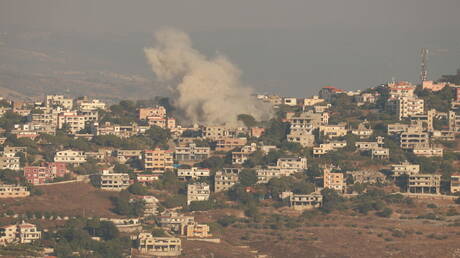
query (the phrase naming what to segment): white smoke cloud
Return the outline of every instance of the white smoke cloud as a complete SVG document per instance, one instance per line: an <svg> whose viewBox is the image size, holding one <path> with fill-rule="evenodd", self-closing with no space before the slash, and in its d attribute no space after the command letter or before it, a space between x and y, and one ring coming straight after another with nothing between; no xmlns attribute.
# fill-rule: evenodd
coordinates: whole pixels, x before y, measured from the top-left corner
<svg viewBox="0 0 460 258"><path fill-rule="evenodd" d="M146 57L158 79L162 82L169 84L174 96L173 105L180 110L189 122L207 125L224 125L232 126L237 124L237 115L242 114L251 114L257 119L265 119L272 114L268 105L262 103L252 96L252 89L243 85L240 80L240 71L222 55L218 55L212 58L208 58L192 48L191 40L185 32L170 29L165 29L155 33L156 46L144 49Z"/></svg>

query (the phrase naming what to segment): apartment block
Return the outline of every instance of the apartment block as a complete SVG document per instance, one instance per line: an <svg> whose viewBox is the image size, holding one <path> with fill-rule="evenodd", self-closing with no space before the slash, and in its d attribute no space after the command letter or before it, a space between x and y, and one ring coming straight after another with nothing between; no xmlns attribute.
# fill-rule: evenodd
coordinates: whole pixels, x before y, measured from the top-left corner
<svg viewBox="0 0 460 258"><path fill-rule="evenodd" d="M194 201L205 201L209 199L210 191L210 186L206 183L193 183L187 185L187 205L189 205Z"/></svg>
<svg viewBox="0 0 460 258"><path fill-rule="evenodd" d="M375 148L371 150L371 158L374 159L381 159L381 160L385 159L389 159L390 155L390 151L389 148L385 148L379 147L380 148Z"/></svg>
<svg viewBox="0 0 460 258"><path fill-rule="evenodd" d="M441 177L440 175L428 174L419 174L415 175L409 176L408 180L408 184L407 191L411 193L426 194L440 194Z"/></svg>
<svg viewBox="0 0 460 258"><path fill-rule="evenodd" d="M74 102L76 102L76 107L81 111L85 110L86 111L95 111L99 109L104 110L106 109L106 104L103 102L97 99L91 99L91 101L88 97L85 97L78 99Z"/></svg>
<svg viewBox="0 0 460 258"><path fill-rule="evenodd" d="M198 179L204 177L209 177L210 175L210 171L208 168L204 168L192 167L193 168L188 168L178 169L177 173L177 177L180 179L189 180L194 179Z"/></svg>
<svg viewBox="0 0 460 258"><path fill-rule="evenodd" d="M276 167L282 169L290 169L300 172L308 168L307 163L307 158L299 157L284 157L279 159L278 158Z"/></svg>
<svg viewBox="0 0 460 258"><path fill-rule="evenodd" d="M73 106L73 99L69 98L66 98L62 95L47 95L45 98L45 104L47 108L61 107L65 109L66 110L71 110Z"/></svg>
<svg viewBox="0 0 460 258"><path fill-rule="evenodd" d="M53 181L53 179L66 176L65 175L70 172L67 170L66 163L54 162L47 162L49 163L44 163L40 166L28 166L24 167L24 177L26 178L27 182L34 185L45 184Z"/></svg>
<svg viewBox="0 0 460 258"><path fill-rule="evenodd" d="M296 129L292 128L290 132L287 136L288 143L289 142L299 143L302 147L313 147L315 143L315 137L312 133L310 129Z"/></svg>
<svg viewBox="0 0 460 258"><path fill-rule="evenodd" d="M10 156L0 156L0 169L5 169L16 170L14 171L20 170L20 157Z"/></svg>
<svg viewBox="0 0 460 258"><path fill-rule="evenodd" d="M432 146L428 147L422 147L418 146L413 149L413 153L417 156L428 157L442 157L443 155L443 148L441 147L436 147Z"/></svg>
<svg viewBox="0 0 460 258"><path fill-rule="evenodd" d="M234 138L224 137L226 138L221 138L217 140L216 145L216 151L221 151L225 152L235 149L233 148L238 148L243 146L246 145L247 141L247 138L243 137L238 138Z"/></svg>
<svg viewBox="0 0 460 258"><path fill-rule="evenodd" d="M413 149L417 147L420 148L429 147L429 134L418 129L414 129L410 128L407 131L400 134L400 147L403 149Z"/></svg>
<svg viewBox="0 0 460 258"><path fill-rule="evenodd" d="M130 184L130 181L129 174L125 173L113 173L107 170L103 170L101 174L99 176L99 185L102 190L116 191L120 191L124 190L128 188Z"/></svg>
<svg viewBox="0 0 460 258"><path fill-rule="evenodd" d="M162 118L166 117L166 109L162 106L155 106L157 107L147 108L140 108L138 111L138 118L141 120L147 120L154 117Z"/></svg>
<svg viewBox="0 0 460 258"><path fill-rule="evenodd" d="M275 178L279 178L285 176L289 176L296 172L295 170L291 169L283 169L276 167L268 167L270 168L260 169L256 169L257 181L257 183L268 183L271 179Z"/></svg>
<svg viewBox="0 0 460 258"><path fill-rule="evenodd" d="M229 137L230 135L228 128L220 126L209 126L202 129L202 136L209 139L214 140L225 137Z"/></svg>
<svg viewBox="0 0 460 258"><path fill-rule="evenodd" d="M214 190L215 192L226 191L239 181L238 173L222 171L217 171L214 178Z"/></svg>
<svg viewBox="0 0 460 258"><path fill-rule="evenodd" d="M424 112L424 100L413 97L407 98L409 97L405 97L403 98L399 98L396 103L396 114L398 115L399 119L410 117L414 115L423 114Z"/></svg>
<svg viewBox="0 0 460 258"><path fill-rule="evenodd" d="M346 188L346 184L343 173L333 172L328 168L323 169L323 187L333 189L337 191L342 193L345 192Z"/></svg>
<svg viewBox="0 0 460 258"><path fill-rule="evenodd" d="M391 166L391 170L394 177L398 177L404 175L408 175L410 176L419 174L420 170L420 165L418 164L412 164L406 161L399 164L392 164Z"/></svg>
<svg viewBox="0 0 460 258"><path fill-rule="evenodd" d="M85 152L81 151L65 150L63 151L59 151L55 154L54 161L57 162L61 163L78 164L86 162L86 157Z"/></svg>
<svg viewBox="0 0 460 258"><path fill-rule="evenodd" d="M348 131L346 128L346 124L339 124L337 125L324 125L319 127L320 133L321 133L327 138L331 138L342 137L346 135L347 135Z"/></svg>
<svg viewBox="0 0 460 258"><path fill-rule="evenodd" d="M212 236L210 233L210 228L208 225L204 224L199 224L195 222L196 223L189 224L185 224L183 227L182 231L184 235L188 238L207 238Z"/></svg>
<svg viewBox="0 0 460 258"><path fill-rule="evenodd" d="M197 147L196 144L192 143L188 145L190 146L180 147L181 146L176 147L175 152L175 157L176 161L180 162L183 161L199 161L207 159L210 155L211 150L210 147Z"/></svg>
<svg viewBox="0 0 460 258"><path fill-rule="evenodd" d="M173 152L169 150L162 150L158 148L154 150L146 150L145 149L143 158L144 168L145 170L152 171L164 172L165 170L172 169L173 167Z"/></svg>

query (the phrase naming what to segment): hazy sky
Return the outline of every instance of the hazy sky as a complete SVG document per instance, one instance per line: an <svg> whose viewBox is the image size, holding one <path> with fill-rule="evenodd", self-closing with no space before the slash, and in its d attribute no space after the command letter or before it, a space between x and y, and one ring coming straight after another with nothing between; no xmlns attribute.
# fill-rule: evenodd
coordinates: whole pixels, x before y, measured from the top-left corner
<svg viewBox="0 0 460 258"><path fill-rule="evenodd" d="M73 1L53 0L0 0L0 32L31 31L41 31L76 35L73 44L91 53L91 44L86 44L81 38L93 40L95 45L105 45L107 49L115 50L119 53L111 55L113 63L124 64L132 71L146 72L149 68L142 54L142 47L152 45L151 37L154 31L165 26L175 27L189 33L196 47L208 55L223 53L243 71L243 79L259 91L273 92L296 96L312 94L326 84L348 89L367 88L395 78L417 82L419 76L420 48L444 49L429 56L429 77L436 79L442 74L453 73L460 65L460 0L454 0L324 0L320 1L240 0L219 1L215 0L169 0L165 1L145 0L79 0ZM121 40L114 44L114 36Z"/></svg>

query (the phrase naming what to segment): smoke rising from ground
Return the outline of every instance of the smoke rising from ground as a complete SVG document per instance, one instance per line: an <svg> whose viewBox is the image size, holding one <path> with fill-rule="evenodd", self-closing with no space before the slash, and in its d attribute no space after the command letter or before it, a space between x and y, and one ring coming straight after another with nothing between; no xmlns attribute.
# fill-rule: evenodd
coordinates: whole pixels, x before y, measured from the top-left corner
<svg viewBox="0 0 460 258"><path fill-rule="evenodd" d="M269 107L252 96L253 90L240 82L240 70L221 55L211 58L206 57L193 48L189 36L184 32L171 29L165 29L155 33L155 47L144 49L146 57L159 81L167 83L173 93L173 105L182 112L184 116L189 122L207 125L236 125L238 114L249 114L258 119L266 119L271 113Z"/></svg>

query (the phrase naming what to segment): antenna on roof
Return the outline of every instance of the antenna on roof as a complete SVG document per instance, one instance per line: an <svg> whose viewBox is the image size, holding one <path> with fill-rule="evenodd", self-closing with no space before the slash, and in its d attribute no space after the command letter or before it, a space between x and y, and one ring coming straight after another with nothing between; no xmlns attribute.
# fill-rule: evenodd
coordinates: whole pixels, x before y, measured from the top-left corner
<svg viewBox="0 0 460 258"><path fill-rule="evenodd" d="M427 58L429 50L425 48L422 48L421 51L421 67L420 78L421 82L426 81L427 79Z"/></svg>

